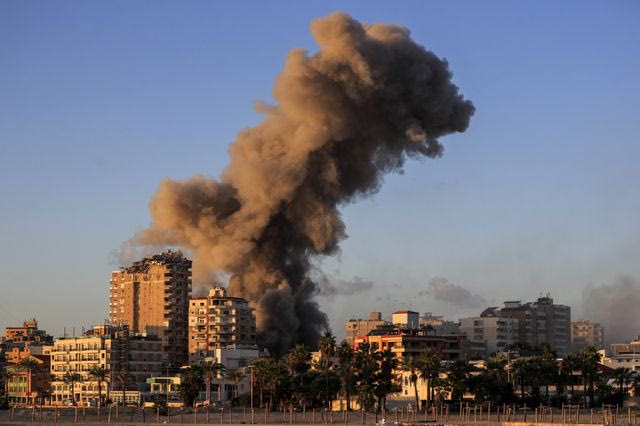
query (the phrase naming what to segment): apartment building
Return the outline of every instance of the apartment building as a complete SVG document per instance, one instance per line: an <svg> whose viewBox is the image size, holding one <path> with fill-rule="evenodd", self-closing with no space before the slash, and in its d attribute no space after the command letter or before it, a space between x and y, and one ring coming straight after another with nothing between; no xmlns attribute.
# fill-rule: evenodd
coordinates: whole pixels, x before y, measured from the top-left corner
<svg viewBox="0 0 640 426"><path fill-rule="evenodd" d="M253 308L249 306L248 301L242 298L229 296L225 288L218 286L210 289L207 297L189 299L189 356L192 361L214 356L215 349L230 348L253 348L256 344L256 321Z"/></svg>
<svg viewBox="0 0 640 426"><path fill-rule="evenodd" d="M420 328L424 328L431 331L436 335L451 334L460 334L461 332L459 323L454 321L446 320L441 316L435 316L430 312L426 312L419 318L419 322Z"/></svg>
<svg viewBox="0 0 640 426"><path fill-rule="evenodd" d="M379 328L363 336L355 336L353 340L354 349L358 349L360 345L367 343L371 345L375 345L378 349L383 351L389 349L395 354L397 358L403 359L409 356L416 356L424 352L429 351L435 352L441 360L450 360L467 359L470 350L467 338L463 335L434 335L423 329L412 329L390 326L387 327Z"/></svg>
<svg viewBox="0 0 640 426"><path fill-rule="evenodd" d="M10 402L15 403L23 404L36 403L43 403L46 397L48 397L50 389L49 375L48 373L49 369L50 357L43 355L29 355L20 359L21 362L24 359L32 360L37 367L33 369L26 369L21 366L19 362L11 363L4 367L9 374L7 380L6 386L7 396Z"/></svg>
<svg viewBox="0 0 640 426"><path fill-rule="evenodd" d="M628 342L624 343L617 343L611 344L611 352L613 356L621 356L619 355L636 357L640 358L640 335L637 338Z"/></svg>
<svg viewBox="0 0 640 426"><path fill-rule="evenodd" d="M603 347L604 339L604 328L598 323L592 322L588 320L580 320L576 321L572 321L571 326L572 331L571 334L572 348L573 352L578 352L589 346L599 348Z"/></svg>
<svg viewBox="0 0 640 426"><path fill-rule="evenodd" d="M163 360L168 367L177 368L188 362L188 320L189 298L191 287L191 268L192 262L179 251L168 251L143 259L112 273L110 285L110 297L109 310L111 324L127 325L132 333L142 333L158 336L163 344Z"/></svg>
<svg viewBox="0 0 640 426"><path fill-rule="evenodd" d="M465 318L460 320L460 331L465 334L470 341L477 342L483 342L484 346L485 356L494 353L502 351L509 345L518 341L518 319L493 316L486 316L484 317L477 317Z"/></svg>
<svg viewBox="0 0 640 426"><path fill-rule="evenodd" d="M93 368L100 367L109 371L109 379L101 384L103 397L111 390L119 389L115 376L121 371L127 371L134 379L129 388L141 391L146 390L146 378L162 374L163 356L162 343L157 337L131 334L126 326L99 325L94 327L80 337L69 337L56 339L50 349L51 373L53 377L51 398L53 404L67 404L74 400L85 405L92 401L97 402L100 393L97 382L89 374ZM65 382L64 378L67 373L78 373L82 380L74 385Z"/></svg>
<svg viewBox="0 0 640 426"><path fill-rule="evenodd" d="M352 345L356 336L366 336L368 333L381 327L391 325L388 321L383 320L381 312L370 312L370 319L350 319L345 325L345 340Z"/></svg>
<svg viewBox="0 0 640 426"><path fill-rule="evenodd" d="M0 346L0 352L4 353L9 363L16 363L23 359L31 357L33 355L42 355L44 345L50 345L53 341L53 337L44 331L39 329L36 318L24 321L22 326L11 327L6 327L4 337Z"/></svg>
<svg viewBox="0 0 640 426"><path fill-rule="evenodd" d="M485 310L480 317L496 317L513 318L518 320L518 330L517 341L525 342L533 344L547 344L560 355L565 355L571 351L571 313L570 306L555 304L551 296L539 297L535 302L523 303L519 301L506 301L503 308L492 307Z"/></svg>

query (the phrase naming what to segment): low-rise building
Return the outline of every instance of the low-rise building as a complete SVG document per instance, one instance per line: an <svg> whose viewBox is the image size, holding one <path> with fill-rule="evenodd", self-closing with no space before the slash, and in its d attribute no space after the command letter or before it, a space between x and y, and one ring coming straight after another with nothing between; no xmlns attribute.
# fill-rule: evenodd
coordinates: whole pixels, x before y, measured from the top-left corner
<svg viewBox="0 0 640 426"><path fill-rule="evenodd" d="M30 355L22 359L17 363L11 363L4 367L9 374L6 385L7 395L10 402L15 403L44 403L50 392L49 357L41 355Z"/></svg>
<svg viewBox="0 0 640 426"><path fill-rule="evenodd" d="M459 323L454 321L446 320L441 316L434 316L431 312L427 312L422 316L420 317L419 322L420 327L429 330L433 331L433 333L437 335L452 334L460 334L461 332Z"/></svg>
<svg viewBox="0 0 640 426"><path fill-rule="evenodd" d="M434 335L429 333L423 329L409 329L389 326L389 327L376 329L365 336L355 336L353 343L354 349L358 349L360 345L367 343L375 346L382 351L389 349L400 359L410 356L416 356L427 351L432 351L436 353L441 360L450 360L467 359L469 350L467 338L463 335Z"/></svg>
<svg viewBox="0 0 640 426"><path fill-rule="evenodd" d="M126 326L101 325L95 327L80 337L62 338L56 339L50 349L52 382L52 403L57 404L69 404L72 400L84 405L93 401L97 402L99 393L106 397L110 391L119 390L119 384L116 379L118 372L125 371L132 377L132 382L128 386L128 391L146 391L146 378L162 374L163 356L162 341L157 337L138 334L131 334ZM99 388L97 380L90 376L90 372L97 367L103 368L109 372L109 377ZM67 373L77 373L81 379L76 383L70 383L64 379Z"/></svg>
<svg viewBox="0 0 640 426"><path fill-rule="evenodd" d="M356 336L364 336L380 327L391 325L388 321L382 319L382 315L381 312L370 312L370 319L350 319L345 325L345 340L352 345Z"/></svg>
<svg viewBox="0 0 640 426"><path fill-rule="evenodd" d="M637 338L628 342L624 343L617 343L611 344L611 352L613 356L623 355L628 356L630 355L640 357L640 335Z"/></svg>

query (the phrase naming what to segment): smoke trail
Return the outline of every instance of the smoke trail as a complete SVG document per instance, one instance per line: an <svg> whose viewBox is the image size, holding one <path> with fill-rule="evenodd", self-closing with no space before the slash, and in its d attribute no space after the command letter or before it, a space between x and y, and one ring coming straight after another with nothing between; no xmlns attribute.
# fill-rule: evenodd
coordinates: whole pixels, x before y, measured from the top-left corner
<svg viewBox="0 0 640 426"><path fill-rule="evenodd" d="M408 157L438 157L443 153L438 138L446 134L465 131L474 110L472 103L462 97L452 82L447 62L412 41L406 28L386 24L364 25L340 12L312 22L311 31L320 48L313 56L300 49L291 50L273 89L276 106L259 106L265 118L261 124L241 132L229 149L230 162L217 182L198 175L183 181L164 180L150 203L152 225L136 237L137 243L175 245L194 253L194 280L202 279L214 270L233 273L229 286L230 293L248 298L255 305L261 342L278 355L297 342L314 345L327 320L312 297L319 291L309 274L311 256L334 254L346 233L337 207L374 193L380 188L384 174L400 170Z"/></svg>
<svg viewBox="0 0 640 426"><path fill-rule="evenodd" d="M640 297L640 281L627 276L621 276L612 284L603 284L599 286L587 286L583 291L582 297L583 301L583 316L587 319L600 323L603 327L606 341L610 343L623 342L640 335Z"/></svg>

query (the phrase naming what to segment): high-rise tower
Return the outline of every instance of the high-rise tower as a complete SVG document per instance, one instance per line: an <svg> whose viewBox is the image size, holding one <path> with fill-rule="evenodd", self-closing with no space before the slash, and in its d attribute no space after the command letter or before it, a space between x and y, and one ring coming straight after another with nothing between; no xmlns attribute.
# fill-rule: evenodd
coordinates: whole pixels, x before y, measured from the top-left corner
<svg viewBox="0 0 640 426"><path fill-rule="evenodd" d="M188 362L188 317L189 297L191 289L191 261L184 256L182 252L169 250L160 254L145 258L113 272L111 278L109 311L111 322L115 324L127 324L132 333L144 333L160 337L163 344L163 360L166 366L176 367Z"/></svg>

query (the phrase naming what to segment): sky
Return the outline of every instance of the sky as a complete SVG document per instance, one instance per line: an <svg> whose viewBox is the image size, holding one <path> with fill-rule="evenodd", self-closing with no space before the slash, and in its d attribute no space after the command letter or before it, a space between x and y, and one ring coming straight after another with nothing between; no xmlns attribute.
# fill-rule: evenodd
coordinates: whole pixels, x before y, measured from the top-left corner
<svg viewBox="0 0 640 426"><path fill-rule="evenodd" d="M343 207L348 236L336 257L317 259L317 266L338 280L370 282L362 293L318 297L340 338L345 320L379 310L387 316L394 310L408 308L456 319L479 314L485 305L438 298L433 282L455 284L466 298L496 306L509 299L530 300L547 293L580 315L586 286L612 283L621 276L640 277L640 188L638 184L640 69L640 3L633 1L502 2L350 1L207 2L194 1L28 2L7 0L0 5L0 328L21 323L23 319L36 316L42 327L57 335L106 319L110 271L117 269L120 245L150 222L148 203L164 176L179 180L200 173L216 178L228 161L227 148L238 132L262 120L253 108L256 100L271 100L272 84L291 48L318 49L308 31L311 20L340 9L363 22L387 22L407 26L414 40L448 61L461 92L477 106L468 132L443 138L445 152L441 158L407 162L403 173L389 176L376 196Z"/></svg>

